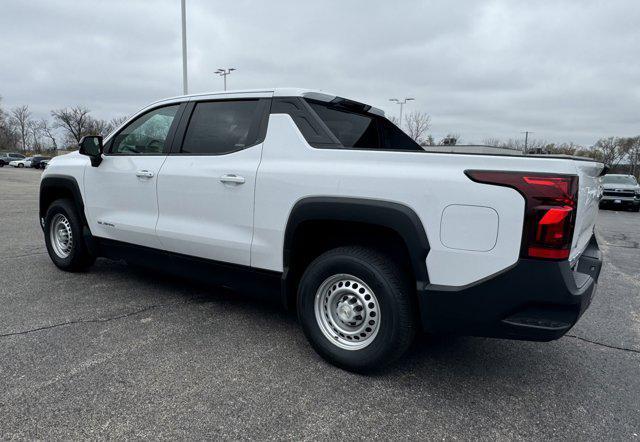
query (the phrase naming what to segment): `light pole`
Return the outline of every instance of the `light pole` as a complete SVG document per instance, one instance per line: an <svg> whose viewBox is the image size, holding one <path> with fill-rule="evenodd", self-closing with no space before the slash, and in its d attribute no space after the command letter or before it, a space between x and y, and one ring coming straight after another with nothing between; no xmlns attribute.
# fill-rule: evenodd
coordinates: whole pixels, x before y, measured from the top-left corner
<svg viewBox="0 0 640 442"><path fill-rule="evenodd" d="M183 94L186 95L188 94L187 65L187 54L186 31L186 0L181 0L181 8L182 40L182 53L183 75Z"/></svg>
<svg viewBox="0 0 640 442"><path fill-rule="evenodd" d="M226 78L231 72L237 70L234 68L229 68L227 69L221 68L214 72L215 73L224 78L224 89L226 92L227 88L227 78Z"/></svg>
<svg viewBox="0 0 640 442"><path fill-rule="evenodd" d="M388 100L394 102L395 102L400 105L400 112L399 119L400 119L399 123L399 127L403 126L402 125L403 105L407 103L408 101L412 101L415 99L413 98L404 98L401 102L401 100L394 98L392 98Z"/></svg>
<svg viewBox="0 0 640 442"><path fill-rule="evenodd" d="M527 155L528 151L528 135L534 132L529 131L525 131L521 133L524 133L525 135L524 153L524 155Z"/></svg>

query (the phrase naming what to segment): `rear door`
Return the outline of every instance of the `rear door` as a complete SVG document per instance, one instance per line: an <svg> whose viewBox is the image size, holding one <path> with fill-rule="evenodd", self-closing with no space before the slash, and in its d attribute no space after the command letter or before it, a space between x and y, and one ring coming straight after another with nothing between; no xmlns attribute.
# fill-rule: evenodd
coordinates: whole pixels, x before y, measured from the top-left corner
<svg viewBox="0 0 640 442"><path fill-rule="evenodd" d="M161 170L158 180L159 217L156 230L164 249L178 253L242 265L250 266L250 252L253 230L254 195L256 174L260 162L270 100L265 98L228 99L192 102L185 111L173 148Z"/></svg>
<svg viewBox="0 0 640 442"><path fill-rule="evenodd" d="M102 163L97 167L87 166L85 170L85 209L93 235L104 238L155 248L162 248L155 233L155 228L158 216L158 207L156 191L157 175L166 158L182 109L186 104L182 105L178 103L155 108L139 116L126 126L106 144Z"/></svg>

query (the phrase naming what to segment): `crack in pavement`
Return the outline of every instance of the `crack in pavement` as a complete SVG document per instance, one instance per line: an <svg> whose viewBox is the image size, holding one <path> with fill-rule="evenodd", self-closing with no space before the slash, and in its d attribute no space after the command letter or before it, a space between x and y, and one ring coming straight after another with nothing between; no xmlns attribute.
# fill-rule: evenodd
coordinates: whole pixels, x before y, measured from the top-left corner
<svg viewBox="0 0 640 442"><path fill-rule="evenodd" d="M190 298L184 301L169 303L157 304L145 307L134 311L111 317L104 318L84 319L70 321L66 321L61 323L15 332L0 334L0 338L30 334L31 333L71 325L89 323L102 323L134 316L148 311L160 308L186 304L187 304L200 298Z"/></svg>
<svg viewBox="0 0 640 442"><path fill-rule="evenodd" d="M565 337L573 338L589 343L607 348L612 349L628 352L640 354L640 350L636 349L616 346L595 341L579 336L570 334L566 334Z"/></svg>

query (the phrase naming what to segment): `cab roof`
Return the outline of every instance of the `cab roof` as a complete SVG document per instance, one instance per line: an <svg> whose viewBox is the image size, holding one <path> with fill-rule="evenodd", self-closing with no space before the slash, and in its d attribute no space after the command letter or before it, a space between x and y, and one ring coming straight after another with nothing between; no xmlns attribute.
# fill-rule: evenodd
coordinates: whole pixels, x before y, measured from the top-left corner
<svg viewBox="0 0 640 442"><path fill-rule="evenodd" d="M301 88L268 88L266 89L255 89L239 90L217 91L202 93L177 96L156 101L145 108L154 105L165 103L195 99L237 98L283 97L302 97L324 102L341 101L359 105L368 112L384 116L384 111L369 105L337 96L337 95L318 90Z"/></svg>

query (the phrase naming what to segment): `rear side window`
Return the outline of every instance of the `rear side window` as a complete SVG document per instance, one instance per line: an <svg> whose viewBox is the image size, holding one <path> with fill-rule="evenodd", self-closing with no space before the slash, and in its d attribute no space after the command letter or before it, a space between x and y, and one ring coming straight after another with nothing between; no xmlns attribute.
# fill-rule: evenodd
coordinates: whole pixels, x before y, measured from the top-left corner
<svg viewBox="0 0 640 442"><path fill-rule="evenodd" d="M384 118L379 118L381 129L384 149L393 150L414 150L423 151L424 149L403 131L390 121Z"/></svg>
<svg viewBox="0 0 640 442"><path fill-rule="evenodd" d="M201 102L197 103L192 113L180 152L187 154L203 154L220 155L240 150L253 145L257 141L259 121L262 113L258 100L239 100L233 101Z"/></svg>
<svg viewBox="0 0 640 442"><path fill-rule="evenodd" d="M371 113L354 111L325 103L308 100L309 104L321 120L344 147L349 148L399 150L423 151L420 145L387 119Z"/></svg>
<svg viewBox="0 0 640 442"><path fill-rule="evenodd" d="M344 111L335 109L319 103L309 102L312 108L331 131L345 147L366 148L376 149L381 147L376 119L372 116Z"/></svg>

